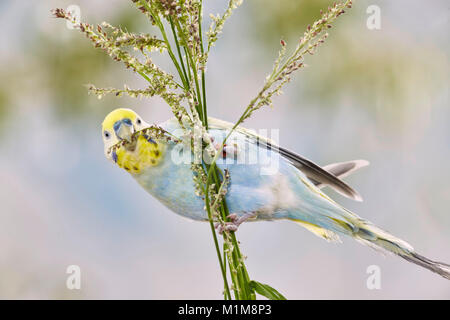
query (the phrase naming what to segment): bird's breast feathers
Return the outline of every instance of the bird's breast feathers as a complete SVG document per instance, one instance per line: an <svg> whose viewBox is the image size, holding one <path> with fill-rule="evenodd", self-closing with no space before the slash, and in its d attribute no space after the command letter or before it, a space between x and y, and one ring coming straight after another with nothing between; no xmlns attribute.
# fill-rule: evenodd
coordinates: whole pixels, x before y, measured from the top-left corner
<svg viewBox="0 0 450 320"><path fill-rule="evenodd" d="M137 139L135 143L127 146L121 145L113 151L113 159L118 166L133 174L138 174L147 168L157 166L163 158L165 150L165 145L154 140L144 135L140 135Z"/></svg>

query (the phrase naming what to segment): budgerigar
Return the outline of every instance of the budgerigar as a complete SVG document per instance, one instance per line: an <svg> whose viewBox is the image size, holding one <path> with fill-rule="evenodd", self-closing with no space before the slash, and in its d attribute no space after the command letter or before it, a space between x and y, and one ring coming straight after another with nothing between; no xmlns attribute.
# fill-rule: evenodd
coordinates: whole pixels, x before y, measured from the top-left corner
<svg viewBox="0 0 450 320"><path fill-rule="evenodd" d="M340 241L339 235L345 235L374 248L393 253L409 261L426 268L450 280L450 265L433 261L419 254L406 242L384 231L341 206L326 195L320 188L327 186L352 199L361 200L360 195L340 179L346 175L369 163L361 160L332 164L322 168L310 161L294 153L276 145L271 141L239 126L227 140L227 145L223 150L222 161L217 164L222 169L226 169L231 177L226 196L231 221L224 226L219 226L220 232L227 230L235 231L240 224L245 221L286 219L296 222L318 236L330 241ZM139 132L150 126L132 110L120 108L113 111L107 115L102 125L102 133L106 157L125 170L146 190L174 212L191 219L201 221L208 221L204 200L196 193L190 161L179 161L177 144L154 138ZM215 143L220 144L233 125L216 119L209 118L209 133ZM173 136L181 136L183 132L180 127L177 120L174 118L158 125ZM120 142L132 140L135 142L127 144Z"/></svg>

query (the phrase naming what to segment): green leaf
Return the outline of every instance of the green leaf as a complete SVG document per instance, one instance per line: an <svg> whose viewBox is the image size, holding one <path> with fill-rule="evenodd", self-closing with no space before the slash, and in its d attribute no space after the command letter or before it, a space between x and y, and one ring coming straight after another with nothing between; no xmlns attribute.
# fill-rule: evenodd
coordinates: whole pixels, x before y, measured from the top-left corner
<svg viewBox="0 0 450 320"><path fill-rule="evenodd" d="M252 280L249 284L251 289L255 291L259 294L271 300L287 300L284 296L275 289L267 284L263 284L259 282Z"/></svg>

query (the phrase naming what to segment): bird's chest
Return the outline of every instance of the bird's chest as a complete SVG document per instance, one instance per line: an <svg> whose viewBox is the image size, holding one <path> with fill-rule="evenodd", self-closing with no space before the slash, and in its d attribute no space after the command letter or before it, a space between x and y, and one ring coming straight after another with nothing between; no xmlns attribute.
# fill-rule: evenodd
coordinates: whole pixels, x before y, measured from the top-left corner
<svg viewBox="0 0 450 320"><path fill-rule="evenodd" d="M113 155L113 159L118 166L133 174L139 174L149 168L154 167L160 164L165 150L164 144L154 141L143 136L139 136L135 143L127 147L121 146L114 151Z"/></svg>
<svg viewBox="0 0 450 320"><path fill-rule="evenodd" d="M140 174L134 174L133 176L142 187L161 202L173 211L183 216L196 220L202 220L206 219L206 215L203 209L204 203L201 197L197 196L193 180L193 174L189 165L185 164L174 164L169 160L163 162L158 166L152 167L142 170Z"/></svg>

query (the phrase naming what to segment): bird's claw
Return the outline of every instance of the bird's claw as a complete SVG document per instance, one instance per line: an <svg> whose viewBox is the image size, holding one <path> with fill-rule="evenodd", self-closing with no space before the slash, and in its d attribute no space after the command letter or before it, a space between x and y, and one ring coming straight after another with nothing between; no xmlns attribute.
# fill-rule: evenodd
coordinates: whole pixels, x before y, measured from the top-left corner
<svg viewBox="0 0 450 320"><path fill-rule="evenodd" d="M239 226L245 221L248 219L248 215L243 215L245 216L239 217L235 212L231 214L226 217L230 220L229 222L219 223L219 222L215 224L215 227L220 235L222 235L224 231L233 231L233 232L237 231Z"/></svg>
<svg viewBox="0 0 450 320"><path fill-rule="evenodd" d="M233 157L231 158L236 158L239 152L239 148L237 144L236 143L229 145L225 143L223 146L222 150L222 158ZM221 149L222 145L219 143L213 143L213 145L218 152ZM215 141L213 140L212 140L213 142Z"/></svg>
<svg viewBox="0 0 450 320"><path fill-rule="evenodd" d="M224 231L233 231L233 232L238 230L238 225L237 225L233 222L226 222L224 223L217 223L216 222L215 227L220 235L222 235Z"/></svg>

